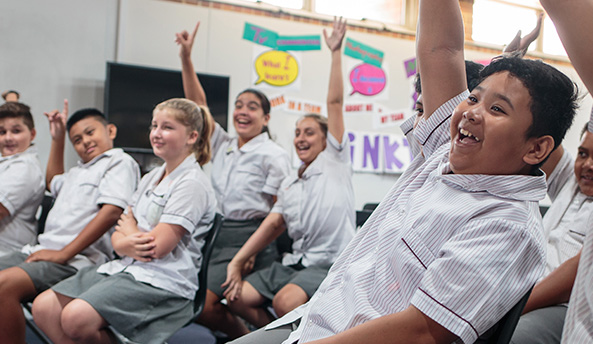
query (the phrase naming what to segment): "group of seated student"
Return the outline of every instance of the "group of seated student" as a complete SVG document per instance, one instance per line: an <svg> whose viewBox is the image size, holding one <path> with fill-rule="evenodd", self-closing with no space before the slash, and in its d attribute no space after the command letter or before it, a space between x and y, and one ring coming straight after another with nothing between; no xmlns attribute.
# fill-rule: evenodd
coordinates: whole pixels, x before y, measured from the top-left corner
<svg viewBox="0 0 593 344"><path fill-rule="evenodd" d="M154 154L165 162L141 178L135 160L112 144L118 129L97 109L81 109L68 118L68 106L47 113L52 143L44 180L33 142L36 134L30 108L14 99L0 106L0 337L7 342L25 342L25 321L20 302L33 301L33 318L40 328L56 343L107 343L115 340L109 326L136 343L160 343L192 319L201 248L216 211L226 216L219 239L215 242L208 278L207 302L198 322L225 334L236 343L469 343L486 340L491 328L535 285L512 342L552 342L581 343L593 340L593 304L590 300L593 253L593 235L588 235L593 191L593 117L584 131L575 162L560 144L576 112L577 90L570 78L543 62L502 55L485 67L464 60L464 32L458 0L420 0L417 40L418 80L417 114L402 126L416 157L361 229L354 233L354 199L348 141L344 126L341 48L347 25L342 19L334 20L332 34L322 31L331 55L326 117L306 114L296 122L294 146L302 165L292 173L287 152L271 140L267 127L271 104L262 92L250 88L237 95L232 119L237 136L233 138L214 122L207 108L206 95L194 71L191 52L199 26L177 34L186 99L169 99L154 107L149 135ZM593 69L588 61L593 54L593 0L573 0L560 4L553 0L541 0L555 23L572 63L589 90L593 90ZM35 214L46 187L55 199L42 234L36 235ZM66 133L81 161L66 173L64 155ZM292 241L291 251L280 256L275 241L284 231ZM548 191L553 203L542 223L538 205ZM522 53L534 38L533 32L514 43ZM210 181L200 166L212 161ZM243 320L260 329L251 334Z"/></svg>

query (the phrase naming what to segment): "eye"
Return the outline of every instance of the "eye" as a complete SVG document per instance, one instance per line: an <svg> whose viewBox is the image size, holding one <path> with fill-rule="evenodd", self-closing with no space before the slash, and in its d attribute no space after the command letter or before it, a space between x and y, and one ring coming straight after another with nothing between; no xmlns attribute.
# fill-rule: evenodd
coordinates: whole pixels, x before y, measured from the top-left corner
<svg viewBox="0 0 593 344"><path fill-rule="evenodd" d="M149 125L148 129L152 131L153 130L154 130L158 127L154 124L150 124L152 125Z"/></svg>
<svg viewBox="0 0 593 344"><path fill-rule="evenodd" d="M247 108L251 111L257 111L258 109L258 107L253 105L252 105Z"/></svg>
<svg viewBox="0 0 593 344"><path fill-rule="evenodd" d="M5 135L6 134L6 130L0 130L0 135Z"/></svg>
<svg viewBox="0 0 593 344"><path fill-rule="evenodd" d="M499 112L505 114L507 113L501 108L498 106L494 105L491 107L492 111L497 112Z"/></svg>
<svg viewBox="0 0 593 344"><path fill-rule="evenodd" d="M478 101L477 97L473 95L470 94L467 99L469 101L467 102L473 103L477 103Z"/></svg>
<svg viewBox="0 0 593 344"><path fill-rule="evenodd" d="M578 157L581 158L587 158L587 153L583 151L579 151L578 153Z"/></svg>

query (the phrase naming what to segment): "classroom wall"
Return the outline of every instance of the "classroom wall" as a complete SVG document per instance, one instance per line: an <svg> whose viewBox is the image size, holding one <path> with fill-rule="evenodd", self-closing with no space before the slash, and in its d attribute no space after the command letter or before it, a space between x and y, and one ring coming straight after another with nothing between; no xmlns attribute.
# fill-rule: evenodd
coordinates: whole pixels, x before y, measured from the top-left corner
<svg viewBox="0 0 593 344"><path fill-rule="evenodd" d="M38 130L37 143L42 164L46 164L50 140L43 112L60 106L64 97L70 99L71 109L92 106L102 109L106 61L111 61L180 70L178 50L174 42L174 33L184 29L192 29L198 19L202 22L194 45L193 60L197 71L230 76L230 104L241 90L252 86L254 56L260 47L241 38L245 21L288 35L321 34L322 26L221 9L158 0L55 0L51 2L40 0L22 0L17 2L0 1L1 22L0 89L16 89L22 93L22 101L32 106ZM357 95L350 96L351 89L346 75L357 61L344 56L344 66L346 102L374 102L392 109L411 107L411 80L405 78L403 61L414 56L414 41L361 32L349 31L347 36L381 50L385 53L384 67L388 76L388 91L372 99ZM301 68L300 87L262 89L270 96L281 95L323 103L327 92L330 58L329 50L323 45L321 50L297 53ZM367 202L379 202L396 180L398 175L355 173L354 180L357 209ZM292 137L297 116L283 111L273 111L270 128L278 143L293 154ZM577 151L579 130L588 118L592 100L587 96L575 124L565 143L570 151ZM367 115L346 116L346 127L360 131L379 131L387 133L400 133L399 128L374 129ZM482 60L491 57L490 53L468 50L467 59ZM69 147L66 162L71 167L76 161L76 154ZM570 68L563 65L558 67L575 79L577 74Z"/></svg>

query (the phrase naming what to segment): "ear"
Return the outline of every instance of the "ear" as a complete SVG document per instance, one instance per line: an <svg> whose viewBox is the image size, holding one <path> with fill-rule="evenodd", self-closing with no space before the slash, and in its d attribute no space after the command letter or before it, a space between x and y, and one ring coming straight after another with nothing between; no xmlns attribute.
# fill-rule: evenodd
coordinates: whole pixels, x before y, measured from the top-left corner
<svg viewBox="0 0 593 344"><path fill-rule="evenodd" d="M36 132L35 128L33 128L30 130L31 136L31 141L33 141L36 136Z"/></svg>
<svg viewBox="0 0 593 344"><path fill-rule="evenodd" d="M554 140L550 135L547 135L536 138L532 138L530 144L530 148L528 152L524 155L523 160L526 164L532 165L536 165L540 163L549 156L552 151L554 147Z"/></svg>
<svg viewBox="0 0 593 344"><path fill-rule="evenodd" d="M117 128L114 124L110 123L109 122L106 127L108 131L109 138L112 140L114 140L117 134Z"/></svg>
<svg viewBox="0 0 593 344"><path fill-rule="evenodd" d="M270 119L270 114L264 114L264 125L268 125L268 123Z"/></svg>
<svg viewBox="0 0 593 344"><path fill-rule="evenodd" d="M199 136L198 132L195 130L194 130L189 133L189 137L187 143L190 147L191 146L198 140Z"/></svg>

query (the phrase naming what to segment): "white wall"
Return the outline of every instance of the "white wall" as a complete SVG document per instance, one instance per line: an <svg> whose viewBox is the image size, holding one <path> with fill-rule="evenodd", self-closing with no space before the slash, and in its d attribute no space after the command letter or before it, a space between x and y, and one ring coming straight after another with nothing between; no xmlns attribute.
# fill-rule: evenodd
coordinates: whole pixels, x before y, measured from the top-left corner
<svg viewBox="0 0 593 344"><path fill-rule="evenodd" d="M321 34L321 26L164 1L148 0L56 0L49 2L41 0L0 1L0 12L3 18L0 22L0 44L3 48L0 57L0 90L12 88L22 92L22 101L32 106L39 134L37 138L42 164L46 162L49 149L49 135L42 112L61 106L63 97L71 100L71 109L93 106L103 109L103 85L105 77L105 61L111 61L180 70L178 50L174 42L174 33L184 29L192 29L198 19L201 23L193 53L193 60L197 71L230 76L230 103L241 90L252 86L252 61L255 44L242 39L243 26L246 21L289 35ZM389 89L385 99L372 100L393 109L410 106L410 84L404 75L403 60L414 57L414 41L348 31L347 36L366 43L385 52L384 68L388 74ZM301 52L301 88L295 91L264 91L270 95L282 94L323 103L327 92L330 58L328 49L323 45L322 51ZM365 203L380 201L397 177L392 175L357 173L354 177L357 209ZM272 113L270 128L278 143L292 152L292 136L297 116L280 111ZM572 130L568 134L565 143L569 150L575 152L578 145L578 131L588 119L591 99L587 97ZM357 130L375 131L366 116L350 116L346 118L346 127ZM468 50L467 59L487 59L489 55ZM66 162L72 166L77 158L70 148ZM570 76L577 80L575 70L560 67ZM349 58L344 57L344 74L348 72ZM346 96L346 101L359 100L364 98ZM350 87L345 77L345 91L349 93ZM399 132L399 128L389 128L386 132Z"/></svg>

